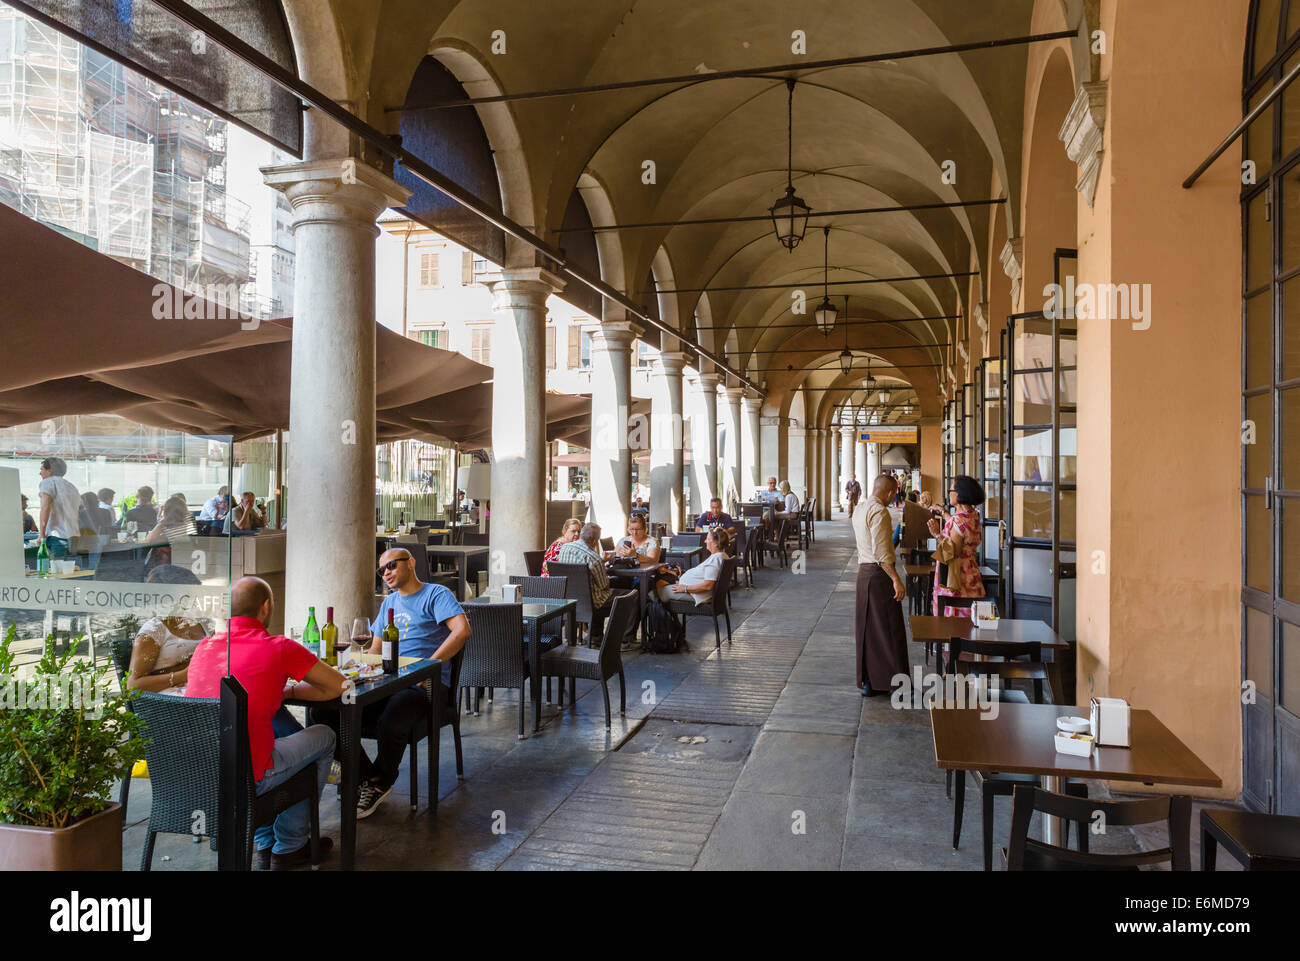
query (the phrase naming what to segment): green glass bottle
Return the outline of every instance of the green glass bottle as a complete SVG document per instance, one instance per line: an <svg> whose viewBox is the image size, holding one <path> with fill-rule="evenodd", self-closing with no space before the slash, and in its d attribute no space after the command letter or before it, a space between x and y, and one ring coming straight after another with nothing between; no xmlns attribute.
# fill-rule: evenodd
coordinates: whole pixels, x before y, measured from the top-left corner
<svg viewBox="0 0 1300 961"><path fill-rule="evenodd" d="M302 643L311 651L323 657L321 645L321 633L316 622L314 606L310 606L308 620L304 630Z"/></svg>
<svg viewBox="0 0 1300 961"><path fill-rule="evenodd" d="M327 607L327 621L321 632L322 658L329 666L338 667L338 656L337 645L338 629L333 620L333 607Z"/></svg>
<svg viewBox="0 0 1300 961"><path fill-rule="evenodd" d="M51 560L46 540L42 539L38 548L36 557L37 565L36 569L38 574L45 575L49 573L51 568Z"/></svg>

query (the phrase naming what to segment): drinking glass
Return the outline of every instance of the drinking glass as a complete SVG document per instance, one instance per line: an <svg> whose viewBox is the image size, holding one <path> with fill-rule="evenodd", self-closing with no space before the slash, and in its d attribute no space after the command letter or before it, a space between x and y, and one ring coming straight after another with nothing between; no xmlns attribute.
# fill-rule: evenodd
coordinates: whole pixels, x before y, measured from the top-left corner
<svg viewBox="0 0 1300 961"><path fill-rule="evenodd" d="M356 617L353 622L347 656L348 660L360 663L360 655L367 650L372 640L370 622L364 617Z"/></svg>

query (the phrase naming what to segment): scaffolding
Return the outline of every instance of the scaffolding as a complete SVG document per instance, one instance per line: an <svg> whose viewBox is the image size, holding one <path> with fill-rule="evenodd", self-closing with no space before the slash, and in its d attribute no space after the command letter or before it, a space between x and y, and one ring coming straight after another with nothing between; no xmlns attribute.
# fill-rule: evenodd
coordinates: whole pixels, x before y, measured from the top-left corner
<svg viewBox="0 0 1300 961"><path fill-rule="evenodd" d="M0 6L0 202L134 267L184 289L249 284L249 208L226 194L226 122L123 66L11 8Z"/></svg>

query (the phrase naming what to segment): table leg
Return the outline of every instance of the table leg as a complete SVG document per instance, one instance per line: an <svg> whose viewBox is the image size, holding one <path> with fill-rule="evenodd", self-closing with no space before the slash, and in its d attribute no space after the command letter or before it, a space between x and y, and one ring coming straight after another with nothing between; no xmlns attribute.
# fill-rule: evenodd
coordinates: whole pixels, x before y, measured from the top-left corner
<svg viewBox="0 0 1300 961"><path fill-rule="evenodd" d="M342 705L340 709L340 732L342 761L341 766L342 770L340 787L341 809L340 813L341 831L341 841L340 864L341 870L352 870L354 865L356 826L356 809L359 790L360 726L360 711L354 703Z"/></svg>
<svg viewBox="0 0 1300 961"><path fill-rule="evenodd" d="M1045 844L1059 846L1064 835L1064 821L1060 818L1043 814L1043 840ZM1058 776L1046 776L1042 777L1042 790L1060 795L1062 788L1062 778Z"/></svg>
<svg viewBox="0 0 1300 961"><path fill-rule="evenodd" d="M1053 660L1046 663L1046 667L1053 705L1058 705L1067 703L1064 698L1063 685L1059 663L1056 659L1056 652L1053 652Z"/></svg>
<svg viewBox="0 0 1300 961"><path fill-rule="evenodd" d="M540 644L541 625L539 620L534 620L530 630L530 685L534 717L533 733L537 733L540 727L541 699Z"/></svg>
<svg viewBox="0 0 1300 961"><path fill-rule="evenodd" d="M1201 872L1212 872L1216 870L1217 843L1215 838L1209 831L1202 828L1201 859Z"/></svg>
<svg viewBox="0 0 1300 961"><path fill-rule="evenodd" d="M427 753L426 766L427 792L429 799L429 813L436 812L440 737L443 707L446 693L441 683L441 671L429 680L431 701L429 733L426 746Z"/></svg>
<svg viewBox="0 0 1300 961"><path fill-rule="evenodd" d="M463 552L458 552L456 561L457 565L458 587L458 599L463 603L466 599L466 586L467 580L466 576L467 558Z"/></svg>

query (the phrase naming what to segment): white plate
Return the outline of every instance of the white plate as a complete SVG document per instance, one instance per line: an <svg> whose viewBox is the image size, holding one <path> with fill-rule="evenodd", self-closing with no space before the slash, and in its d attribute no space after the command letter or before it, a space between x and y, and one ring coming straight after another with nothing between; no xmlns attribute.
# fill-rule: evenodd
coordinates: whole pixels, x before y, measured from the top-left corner
<svg viewBox="0 0 1300 961"><path fill-rule="evenodd" d="M1056 724L1059 730L1069 733L1088 733L1090 730L1090 720L1086 718L1074 716L1057 717Z"/></svg>

